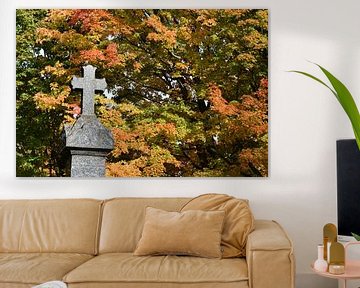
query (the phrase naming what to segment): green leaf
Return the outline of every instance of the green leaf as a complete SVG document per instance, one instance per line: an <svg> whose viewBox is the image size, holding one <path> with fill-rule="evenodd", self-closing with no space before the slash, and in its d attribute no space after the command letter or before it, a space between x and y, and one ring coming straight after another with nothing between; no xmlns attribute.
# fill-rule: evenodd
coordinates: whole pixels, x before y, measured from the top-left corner
<svg viewBox="0 0 360 288"><path fill-rule="evenodd" d="M353 233L351 233L354 238L358 241L360 241L360 235Z"/></svg>
<svg viewBox="0 0 360 288"><path fill-rule="evenodd" d="M360 115L358 109L354 100L351 94L344 84L328 71L325 68L315 63L314 64L318 66L325 75L330 82L332 86L332 88L324 82L318 78L308 73L300 71L288 71L293 72L304 75L320 83L329 89L335 96L343 108L349 119L351 123L359 150L360 150Z"/></svg>
<svg viewBox="0 0 360 288"><path fill-rule="evenodd" d="M344 84L324 68L319 65L317 65L323 72L329 80L332 85L337 93L338 97L337 97L340 103L347 114L352 124L355 136L359 148L360 150L360 115L358 109L354 100L351 94Z"/></svg>
<svg viewBox="0 0 360 288"><path fill-rule="evenodd" d="M326 87L338 98L338 97L335 91L329 86L324 82L318 78L308 73L300 71L294 70L289 71L287 72L292 72L304 75L320 83Z"/></svg>

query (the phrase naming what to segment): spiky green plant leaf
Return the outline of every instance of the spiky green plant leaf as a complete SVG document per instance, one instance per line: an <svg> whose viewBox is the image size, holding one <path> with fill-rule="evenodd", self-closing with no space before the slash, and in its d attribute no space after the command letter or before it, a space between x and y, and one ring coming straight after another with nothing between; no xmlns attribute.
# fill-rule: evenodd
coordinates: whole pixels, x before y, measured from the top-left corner
<svg viewBox="0 0 360 288"><path fill-rule="evenodd" d="M360 235L353 233L351 233L354 238L358 241L360 241Z"/></svg>
<svg viewBox="0 0 360 288"><path fill-rule="evenodd" d="M313 63L318 66L325 75L330 82L332 87L331 87L324 82L318 78L308 73L301 71L295 71L297 70L289 71L304 75L320 83L329 89L335 96L343 108L347 115L351 123L357 143L359 149L360 151L360 115L357 107L353 97L345 85L327 70L318 64Z"/></svg>

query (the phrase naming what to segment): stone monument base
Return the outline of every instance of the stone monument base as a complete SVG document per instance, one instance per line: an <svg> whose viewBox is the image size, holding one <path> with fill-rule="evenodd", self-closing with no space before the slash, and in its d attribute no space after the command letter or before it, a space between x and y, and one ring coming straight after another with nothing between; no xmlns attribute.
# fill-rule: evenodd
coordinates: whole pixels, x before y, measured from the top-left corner
<svg viewBox="0 0 360 288"><path fill-rule="evenodd" d="M105 166L105 162L106 156L108 152L107 151L101 152L97 151L71 150L71 177L101 177L105 176L106 171Z"/></svg>

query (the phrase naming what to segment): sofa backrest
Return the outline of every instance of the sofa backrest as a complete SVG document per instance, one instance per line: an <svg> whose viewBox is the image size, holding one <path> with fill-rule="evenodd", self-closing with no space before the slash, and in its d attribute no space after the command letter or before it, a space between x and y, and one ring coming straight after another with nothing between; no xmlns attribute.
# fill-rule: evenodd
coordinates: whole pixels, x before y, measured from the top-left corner
<svg viewBox="0 0 360 288"><path fill-rule="evenodd" d="M101 214L102 201L90 199L67 199L65 200L0 200L0 252L26 252L30 253L43 252L53 252L72 253L97 254L97 240Z"/></svg>
<svg viewBox="0 0 360 288"><path fill-rule="evenodd" d="M141 236L143 226L144 222L145 208L149 206L169 211L179 211L185 203L186 203L191 199L187 198L118 198L104 201L102 221L100 232L99 253L133 252Z"/></svg>

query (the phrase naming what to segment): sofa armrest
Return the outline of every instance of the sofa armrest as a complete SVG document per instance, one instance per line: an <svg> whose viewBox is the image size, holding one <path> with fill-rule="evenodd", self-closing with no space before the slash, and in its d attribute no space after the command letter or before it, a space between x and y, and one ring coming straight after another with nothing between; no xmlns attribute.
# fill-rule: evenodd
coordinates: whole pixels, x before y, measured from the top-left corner
<svg viewBox="0 0 360 288"><path fill-rule="evenodd" d="M271 287L282 288L294 288L295 286L294 280L295 268L295 262L293 252L293 246L291 241L282 227L277 222L268 220L255 220L255 229L248 237L246 251L246 258L248 267L249 281L249 288L267 288Z"/></svg>

